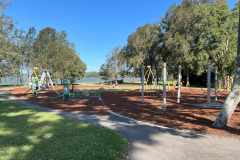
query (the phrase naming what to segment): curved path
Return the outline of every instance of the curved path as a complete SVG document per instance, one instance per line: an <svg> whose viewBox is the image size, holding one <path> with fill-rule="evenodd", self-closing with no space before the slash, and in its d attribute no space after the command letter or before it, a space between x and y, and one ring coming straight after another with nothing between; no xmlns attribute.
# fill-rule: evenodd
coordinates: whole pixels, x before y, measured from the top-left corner
<svg viewBox="0 0 240 160"><path fill-rule="evenodd" d="M112 129L124 135L129 142L131 147L130 159L135 160L176 160L235 160L240 159L240 140L229 138L207 135L198 134L191 132L185 132L163 127L146 125L146 124L115 116L104 117L94 116L78 113L64 112L47 108L36 106L38 105L29 104L22 100L13 97L4 92L9 89L5 89L0 91L0 97L13 102L17 103L36 109L48 112L55 114L72 118Z"/></svg>

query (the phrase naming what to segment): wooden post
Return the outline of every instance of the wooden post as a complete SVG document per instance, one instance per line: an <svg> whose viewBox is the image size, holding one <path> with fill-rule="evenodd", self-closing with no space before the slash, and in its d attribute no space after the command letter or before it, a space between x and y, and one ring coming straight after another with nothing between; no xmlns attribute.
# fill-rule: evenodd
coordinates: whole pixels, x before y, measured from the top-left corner
<svg viewBox="0 0 240 160"><path fill-rule="evenodd" d="M175 82L173 81L172 87L173 95L174 95L175 86Z"/></svg>
<svg viewBox="0 0 240 160"><path fill-rule="evenodd" d="M233 79L234 78L230 77L230 83L231 89L233 86Z"/></svg>
<svg viewBox="0 0 240 160"><path fill-rule="evenodd" d="M189 81L187 81L185 89L186 87L186 90L189 84Z"/></svg>
<svg viewBox="0 0 240 160"><path fill-rule="evenodd" d="M229 76L227 76L227 92L229 92Z"/></svg>
<svg viewBox="0 0 240 160"><path fill-rule="evenodd" d="M180 90L182 90L182 82L180 82Z"/></svg>
<svg viewBox="0 0 240 160"><path fill-rule="evenodd" d="M168 90L170 90L170 85L168 81Z"/></svg>
<svg viewBox="0 0 240 160"><path fill-rule="evenodd" d="M221 81L219 79L219 91L221 91Z"/></svg>

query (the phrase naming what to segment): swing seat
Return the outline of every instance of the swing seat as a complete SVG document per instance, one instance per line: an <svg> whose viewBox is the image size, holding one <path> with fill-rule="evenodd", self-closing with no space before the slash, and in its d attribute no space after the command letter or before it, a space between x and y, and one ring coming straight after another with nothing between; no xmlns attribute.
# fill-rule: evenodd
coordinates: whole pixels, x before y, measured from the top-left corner
<svg viewBox="0 0 240 160"><path fill-rule="evenodd" d="M48 88L48 87L40 86L40 87L44 92L46 88L47 90Z"/></svg>

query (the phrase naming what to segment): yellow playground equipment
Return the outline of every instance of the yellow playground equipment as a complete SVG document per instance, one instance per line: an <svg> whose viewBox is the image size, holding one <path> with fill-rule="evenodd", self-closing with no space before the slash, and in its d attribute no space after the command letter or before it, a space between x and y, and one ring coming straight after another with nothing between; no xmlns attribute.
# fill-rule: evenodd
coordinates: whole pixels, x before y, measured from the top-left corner
<svg viewBox="0 0 240 160"><path fill-rule="evenodd" d="M144 75L144 76L146 79L147 84L153 85L152 84L152 78L155 78L154 77L152 73L151 66L147 66L148 69L147 70ZM150 75L153 77L151 78L149 80ZM151 82L148 81L151 80ZM146 76L147 74L147 78Z"/></svg>

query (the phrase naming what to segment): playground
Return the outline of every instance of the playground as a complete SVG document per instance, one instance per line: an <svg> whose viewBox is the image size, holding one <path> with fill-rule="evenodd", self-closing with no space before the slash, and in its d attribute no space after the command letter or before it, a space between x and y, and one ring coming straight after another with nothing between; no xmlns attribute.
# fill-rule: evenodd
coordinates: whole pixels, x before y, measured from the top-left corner
<svg viewBox="0 0 240 160"><path fill-rule="evenodd" d="M92 92L97 92L101 98L94 96L78 96L77 91L75 96L65 101L60 98L54 98L57 96L56 91L59 92L63 91L63 86L54 86L55 91L48 90L39 92L38 96L34 96L30 93L25 93L29 88L16 88L9 91L12 94L20 99L24 100L29 103L45 107L71 112L76 112L102 116L113 116L107 111L109 110L118 114L141 121L157 125L174 128L187 131L193 131L205 134L210 134L235 138L240 139L240 105L238 105L226 127L222 129L213 128L212 125L214 121L219 113L221 106L230 92L222 91L217 101L214 100L214 96L211 96L211 106L210 108L206 106L207 98L205 93L207 90L188 88L183 87L181 91L181 102L177 104L177 89L175 90L173 96L173 90L166 90L166 111L162 111L163 97L163 90L146 90L144 93L144 103L141 103L141 92L137 89L133 89L134 87L138 88L140 86L128 85L122 85L117 89L109 89L109 86L105 85L101 86L97 85L95 86L74 86L74 90L81 92L91 89ZM127 91L122 88L133 87ZM71 90L71 85L68 89Z"/></svg>

